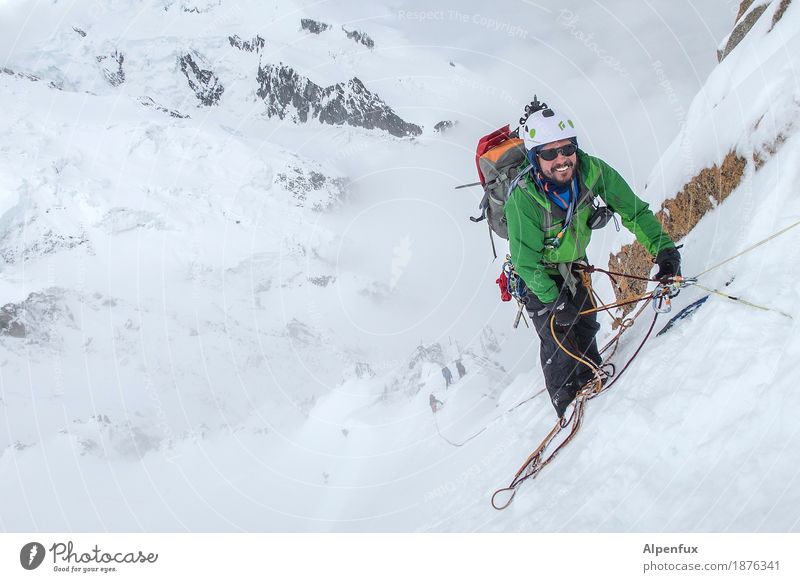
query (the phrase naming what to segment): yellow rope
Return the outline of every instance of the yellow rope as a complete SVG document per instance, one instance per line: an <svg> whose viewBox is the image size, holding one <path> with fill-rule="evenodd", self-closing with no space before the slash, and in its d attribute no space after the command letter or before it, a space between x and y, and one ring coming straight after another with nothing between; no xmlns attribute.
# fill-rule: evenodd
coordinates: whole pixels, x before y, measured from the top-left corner
<svg viewBox="0 0 800 582"><path fill-rule="evenodd" d="M587 389L587 393L595 392L599 391L602 386L599 374L600 367L595 364L594 363L574 354L563 345L557 336L554 325L555 317L551 315L550 322L550 330L553 337L559 348L572 358L590 368L593 372L595 377L593 381L592 390Z"/></svg>
<svg viewBox="0 0 800 582"><path fill-rule="evenodd" d="M760 246L799 225L800 225L800 220L796 222L770 236L735 255L709 268L695 276L697 278L741 256L746 253L751 251Z"/></svg>
<svg viewBox="0 0 800 582"><path fill-rule="evenodd" d="M749 306L761 310L775 312L789 319L793 319L791 315L777 309L762 306L755 304L736 296L732 296L715 289L708 288L695 282L695 286L706 291Z"/></svg>
<svg viewBox="0 0 800 582"><path fill-rule="evenodd" d="M509 506L515 497L518 487L526 480L535 476L556 457L559 452L574 438L582 424L585 402L600 393L602 389L602 381L600 375L601 367L573 353L565 347L558 337L555 331L555 318L551 314L550 321L550 331L559 348L575 360L585 365L593 371L595 378L587 387L579 391L571 404L572 412L569 417L559 418L555 425L541 443L528 457L516 473L510 485L495 491L491 498L491 505L498 510L502 510ZM631 326L635 320L644 310L648 303L645 303L632 319L625 319L620 322L621 328L617 335L612 341L618 344L622 333ZM562 442L558 444L550 454L545 457L545 453L561 430L571 425L570 432ZM592 299L593 309L581 311L581 316L597 310L596 303ZM588 281L584 280L591 296L593 292L590 276ZM498 497L504 494L510 494L503 504L499 502ZM639 300L652 297L652 292L641 296Z"/></svg>

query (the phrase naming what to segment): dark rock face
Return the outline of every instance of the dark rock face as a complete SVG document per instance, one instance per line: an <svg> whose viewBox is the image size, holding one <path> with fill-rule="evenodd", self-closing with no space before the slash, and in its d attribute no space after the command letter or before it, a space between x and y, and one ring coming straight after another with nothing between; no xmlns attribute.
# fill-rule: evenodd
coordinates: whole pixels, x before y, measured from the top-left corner
<svg viewBox="0 0 800 582"><path fill-rule="evenodd" d="M267 104L267 114L283 119L290 114L295 121L305 122L312 118L318 118L321 122L333 125L347 124L368 129L382 129L397 137L417 136L423 132L419 126L404 121L395 114L391 108L376 95L367 90L358 78L324 88L317 85L307 78L301 76L288 65L273 65L259 66L257 79L259 84L257 94Z"/></svg>
<svg viewBox="0 0 800 582"><path fill-rule="evenodd" d="M257 77L258 87L256 94L267 103L267 114L271 117L277 117L283 120L289 112L289 108L293 107L296 113L297 120L304 122L308 121L311 105L318 97L320 87L316 85L306 78L300 76L290 67L281 64L277 66L271 65L264 67L259 66Z"/></svg>
<svg viewBox="0 0 800 582"><path fill-rule="evenodd" d="M301 19L301 28L313 34L319 34L331 28L331 26L325 23L311 19L303 18L305 19Z"/></svg>
<svg viewBox="0 0 800 582"><path fill-rule="evenodd" d="M742 20L737 22L723 50L716 51L719 63L726 58L731 51L736 47L752 28L755 23L770 4L766 2L752 9ZM747 6L741 5L744 10L740 10L740 14L744 12L753 2L748 2Z"/></svg>
<svg viewBox="0 0 800 582"><path fill-rule="evenodd" d="M17 72L9 68L4 67L0 67L0 74L4 74L15 77L28 80L33 82L37 82L43 80L39 77L28 73L23 73ZM54 89L61 90L63 89L62 84L51 81L48 82L48 86Z"/></svg>
<svg viewBox="0 0 800 582"><path fill-rule="evenodd" d="M104 76L111 86L116 87L125 82L125 73L123 68L124 58L124 54L115 51L109 55L99 56L95 58L101 66Z"/></svg>
<svg viewBox="0 0 800 582"><path fill-rule="evenodd" d="M259 53L265 46L265 39L259 36L258 35L249 41L241 39L238 35L228 37L231 46L247 52L255 52Z"/></svg>
<svg viewBox="0 0 800 582"><path fill-rule="evenodd" d="M451 128L455 126L458 123L455 121L448 120L444 120L437 123L434 127L434 131L438 133L442 133Z"/></svg>
<svg viewBox="0 0 800 582"><path fill-rule="evenodd" d="M179 58L179 63L182 71L186 76L189 86L194 92L201 104L205 106L212 106L218 104L224 89L218 78L212 71L205 69L201 69L190 54L186 54Z"/></svg>
<svg viewBox="0 0 800 582"><path fill-rule="evenodd" d="M25 73L19 73L9 68L4 67L0 69L0 73L15 77L20 78L26 79L30 81L37 82L41 80L40 78L34 75Z"/></svg>
<svg viewBox="0 0 800 582"><path fill-rule="evenodd" d="M365 33L360 31L348 31L342 26L342 30L346 33L347 37L370 48L374 48L375 44L373 40Z"/></svg>
<svg viewBox="0 0 800 582"><path fill-rule="evenodd" d="M772 32L776 24L780 21L789 5L791 4L791 0L781 0L780 4L776 10L773 15L772 23L768 32Z"/></svg>
<svg viewBox="0 0 800 582"><path fill-rule="evenodd" d="M73 27L73 30L82 37L86 37L87 35L87 33L81 29L76 27Z"/></svg>
<svg viewBox="0 0 800 582"><path fill-rule="evenodd" d="M183 119L191 117L187 114L183 114L176 110L169 109L161 105L156 102L151 98L146 96L142 96L137 100L140 104L146 107L152 107L159 111L169 114L171 117Z"/></svg>

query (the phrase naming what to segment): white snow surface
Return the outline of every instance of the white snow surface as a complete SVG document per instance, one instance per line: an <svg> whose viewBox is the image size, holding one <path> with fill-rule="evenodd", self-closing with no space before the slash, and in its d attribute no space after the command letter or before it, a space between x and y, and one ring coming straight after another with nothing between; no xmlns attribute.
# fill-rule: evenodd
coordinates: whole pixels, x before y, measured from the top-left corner
<svg viewBox="0 0 800 582"><path fill-rule="evenodd" d="M588 403L584 424L574 441L534 480L523 485L510 508L497 513L488 502L556 422L545 394L507 411L543 388L536 335L528 329L511 330L514 308L499 301L485 226L470 223L481 193L452 187L475 180L473 150L478 137L517 118L534 93L577 120L582 148L611 162L654 209L694 175L734 150L749 161L742 184L683 240L684 275L697 275L800 219L798 196L800 8L792 4L771 31L774 1L740 45L719 65L714 50L732 27L738 2L645 1L500 3L392 1L382 3L225 0L116 0L112 2L11 0L0 3L0 275L5 331L0 337L0 531L359 531L780 532L800 530L800 393L796 388L800 341L793 307L800 303L800 227L701 276L701 283L773 310L761 310L714 295L692 316L649 342L612 390ZM418 138L396 138L383 131L270 118L255 91L258 64L287 64L322 87L357 77L405 120L425 128ZM225 89L218 106L200 106L177 62L186 53L218 76ZM608 227L594 237L589 256L599 266L633 235ZM627 361L647 331L649 310L624 337L614 360ZM124 83L109 83L109 56L123 53ZM239 51L227 39L265 39L261 53ZM300 18L316 18L332 26L317 36L300 29ZM704 294L692 287L675 298L672 315ZM376 43L371 49L348 38L342 29L366 32ZM767 147L775 152L757 172L751 156ZM446 364L457 380L445 391L441 370ZM445 404L434 418L428 403L431 393ZM326 177L323 187L308 188L311 172ZM433 132L442 119L458 122L448 132ZM600 342L611 335L610 318L604 316ZM609 299L608 284L595 274L597 289ZM15 334L11 320L25 324L25 338ZM454 362L460 357L468 373L459 379Z"/></svg>

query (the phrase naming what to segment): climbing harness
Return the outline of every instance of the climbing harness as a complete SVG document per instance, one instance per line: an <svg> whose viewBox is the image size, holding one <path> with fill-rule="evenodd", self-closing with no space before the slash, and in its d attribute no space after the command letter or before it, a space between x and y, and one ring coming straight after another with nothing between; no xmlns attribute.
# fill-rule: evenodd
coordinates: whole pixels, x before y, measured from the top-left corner
<svg viewBox="0 0 800 582"><path fill-rule="evenodd" d="M517 301L518 309L512 327L517 330L521 318L527 327L529 326L524 314L528 294L528 290L522 278L515 270L509 254L507 254L505 261L502 266L502 272L500 277L495 281L500 287L502 301L509 301L513 298Z"/></svg>

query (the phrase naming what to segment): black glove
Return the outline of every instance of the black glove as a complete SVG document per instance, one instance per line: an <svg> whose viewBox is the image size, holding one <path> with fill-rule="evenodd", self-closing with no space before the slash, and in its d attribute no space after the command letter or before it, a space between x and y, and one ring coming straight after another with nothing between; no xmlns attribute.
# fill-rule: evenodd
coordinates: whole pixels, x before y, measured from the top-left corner
<svg viewBox="0 0 800 582"><path fill-rule="evenodd" d="M554 325L559 328L570 328L580 317L580 312L576 306L567 298L563 297L559 297L556 301L551 304L551 312L554 317Z"/></svg>
<svg viewBox="0 0 800 582"><path fill-rule="evenodd" d="M655 278L660 280L665 277L674 277L681 274L680 264L681 260L680 254L676 248L668 248L660 251L656 257L656 262L659 268Z"/></svg>

